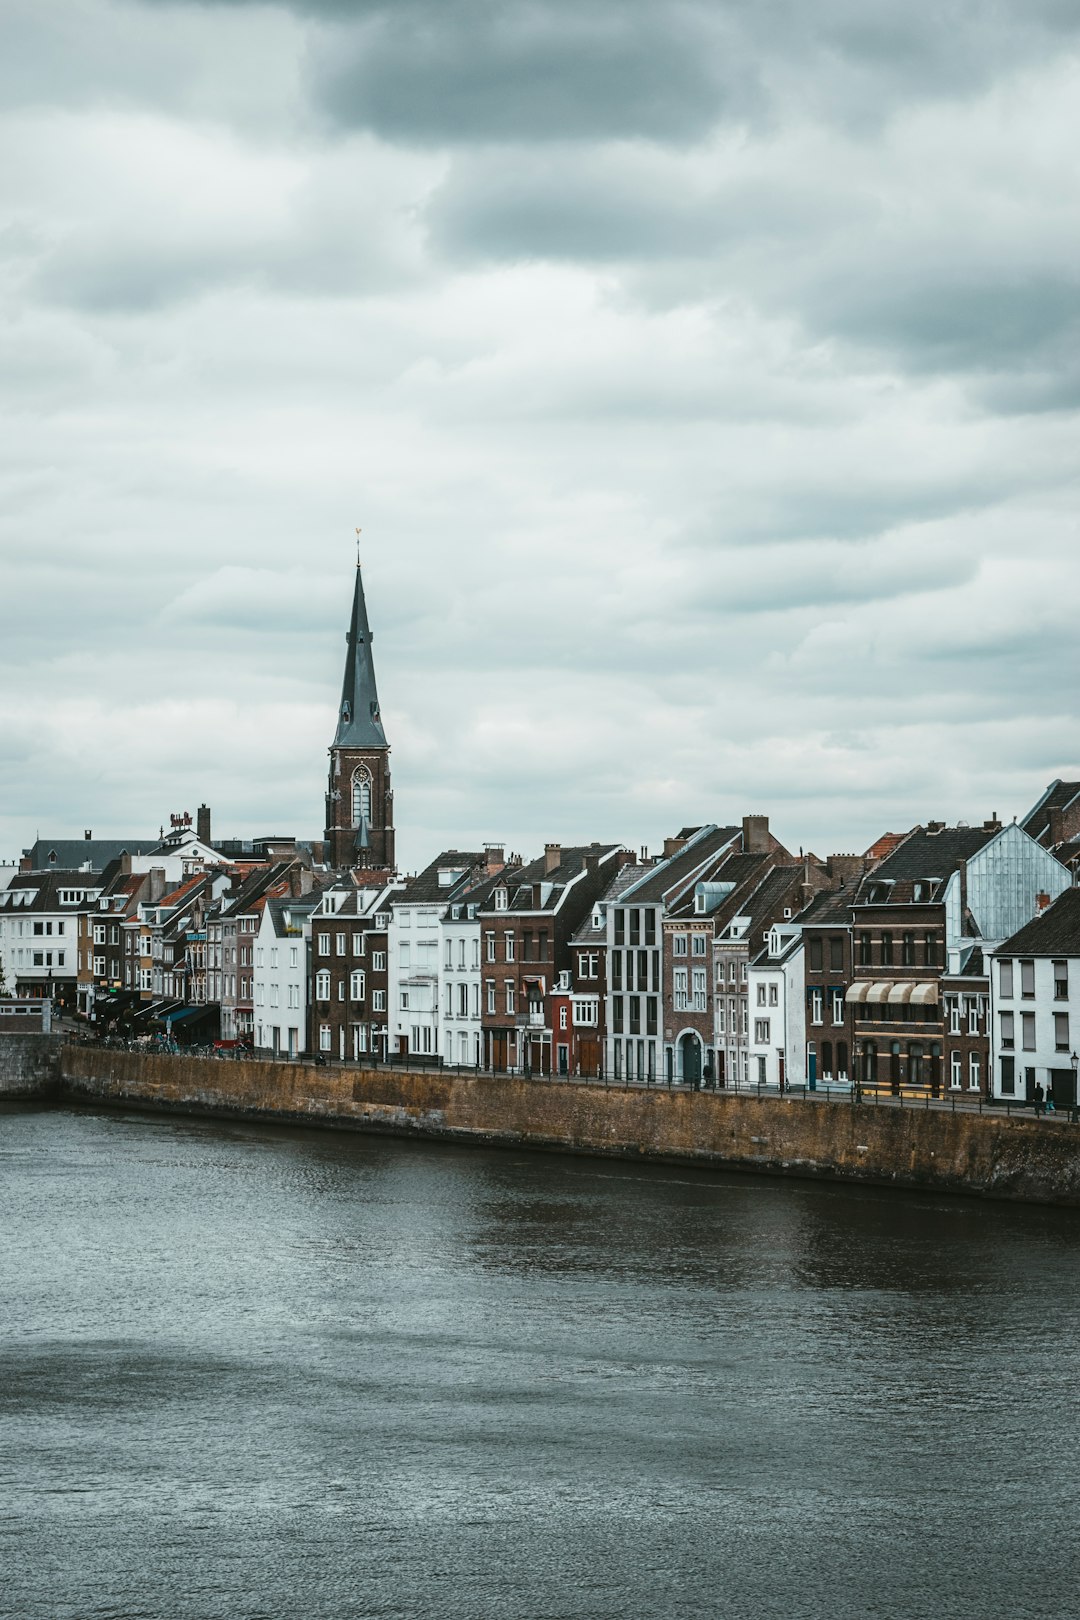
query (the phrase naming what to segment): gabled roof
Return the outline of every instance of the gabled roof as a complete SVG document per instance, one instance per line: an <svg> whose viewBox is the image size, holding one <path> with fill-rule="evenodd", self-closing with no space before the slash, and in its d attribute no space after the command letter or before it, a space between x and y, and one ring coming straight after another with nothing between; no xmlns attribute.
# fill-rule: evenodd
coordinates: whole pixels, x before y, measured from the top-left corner
<svg viewBox="0 0 1080 1620"><path fill-rule="evenodd" d="M1049 837L1052 810L1066 810L1077 807L1080 802L1080 783L1057 780L1050 785L1037 803L1020 823L1023 829L1038 842L1047 844Z"/></svg>
<svg viewBox="0 0 1080 1620"><path fill-rule="evenodd" d="M913 903L915 899L914 886L917 881L929 887L920 900L927 903L941 899L948 880L960 867L1000 833L999 826L974 828L957 826L934 831L927 827L917 827L871 872L861 881L856 903L860 905Z"/></svg>
<svg viewBox="0 0 1080 1620"><path fill-rule="evenodd" d="M22 855L30 861L30 871L37 872L60 870L75 874L82 866L89 865L91 873L101 873L109 863L126 853L143 855L158 847L159 840L153 836L108 840L95 839L67 840L54 840L39 838Z"/></svg>
<svg viewBox="0 0 1080 1620"><path fill-rule="evenodd" d="M505 876L507 880L503 886L509 890L508 911L528 914L558 911L569 888L583 875L590 857L602 865L619 854L622 845L593 843L587 846L560 847L559 864L549 869L546 854Z"/></svg>
<svg viewBox="0 0 1080 1620"><path fill-rule="evenodd" d="M604 943L606 937L606 909L619 900L623 893L635 884L643 874L644 869L636 863L626 863L618 869L605 891L594 903L589 912L570 940L572 944ZM594 926L594 921L599 918L599 926Z"/></svg>
<svg viewBox="0 0 1080 1620"><path fill-rule="evenodd" d="M1002 944L994 954L1000 956L1080 957L1080 889L1071 888L1064 891L1049 907Z"/></svg>
<svg viewBox="0 0 1080 1620"><path fill-rule="evenodd" d="M742 937L751 951L760 948L762 931L774 922L792 891L802 880L803 867L801 863L774 866L762 875L756 885L736 892L718 915L721 934L735 916L748 918L746 930Z"/></svg>
<svg viewBox="0 0 1080 1620"><path fill-rule="evenodd" d="M337 748L384 748L388 746L381 719L372 652L372 635L368 621L360 567L357 563L351 619L347 637L348 645L337 729L332 747Z"/></svg>
<svg viewBox="0 0 1080 1620"><path fill-rule="evenodd" d="M393 905L430 904L446 904L475 879L486 858L484 852L472 851L445 850L415 876L406 880L403 886L393 896ZM459 872L461 876L449 883L440 882L440 872Z"/></svg>
<svg viewBox="0 0 1080 1620"><path fill-rule="evenodd" d="M681 850L657 864L619 898L619 903L666 904L675 903L686 885L695 880L699 868L712 856L716 855L741 835L739 827L719 827L712 823L694 830L684 829L684 833L691 832L690 842Z"/></svg>

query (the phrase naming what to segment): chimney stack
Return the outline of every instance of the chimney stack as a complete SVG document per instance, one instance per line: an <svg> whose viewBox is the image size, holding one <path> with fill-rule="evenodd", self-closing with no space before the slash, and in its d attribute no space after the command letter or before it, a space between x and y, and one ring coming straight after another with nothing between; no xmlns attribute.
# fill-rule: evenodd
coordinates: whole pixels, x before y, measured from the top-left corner
<svg viewBox="0 0 1080 1620"><path fill-rule="evenodd" d="M166 873L164 868L156 867L150 869L148 876L148 889L147 898L149 902L154 903L160 901L164 895L166 884Z"/></svg>
<svg viewBox="0 0 1080 1620"><path fill-rule="evenodd" d="M676 837L665 837L663 847L663 858L669 858L679 853L686 845L687 840Z"/></svg>
<svg viewBox="0 0 1080 1620"><path fill-rule="evenodd" d="M211 811L207 805L201 804L197 812L197 836L200 842L209 845L211 841Z"/></svg>
<svg viewBox="0 0 1080 1620"><path fill-rule="evenodd" d="M767 854L770 846L769 820L767 815L749 815L742 818L742 835L743 853Z"/></svg>
<svg viewBox="0 0 1080 1620"><path fill-rule="evenodd" d="M990 818L984 820L983 826L983 830L990 832L997 832L1001 830L1002 823L997 817L996 812L993 812Z"/></svg>
<svg viewBox="0 0 1080 1620"><path fill-rule="evenodd" d="M1039 892L1036 896L1036 916L1041 914L1051 905L1051 898L1049 894L1045 892Z"/></svg>
<svg viewBox="0 0 1080 1620"><path fill-rule="evenodd" d="M84 829L84 841L88 842L92 840L92 829Z"/></svg>
<svg viewBox="0 0 1080 1620"><path fill-rule="evenodd" d="M545 873L549 875L559 868L562 860L562 848L561 843L547 843L545 847Z"/></svg>
<svg viewBox="0 0 1080 1620"><path fill-rule="evenodd" d="M505 866L505 850L503 845L491 844L485 844L485 869L487 877L493 877L503 870Z"/></svg>

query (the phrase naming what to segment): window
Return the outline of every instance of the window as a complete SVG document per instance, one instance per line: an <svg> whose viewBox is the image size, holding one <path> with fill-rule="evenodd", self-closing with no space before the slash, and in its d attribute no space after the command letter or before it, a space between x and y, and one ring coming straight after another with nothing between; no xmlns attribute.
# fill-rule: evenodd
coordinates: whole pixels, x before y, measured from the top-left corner
<svg viewBox="0 0 1080 1620"><path fill-rule="evenodd" d="M386 970L386 952L382 951L377 951L372 953L372 970L377 972Z"/></svg>
<svg viewBox="0 0 1080 1620"><path fill-rule="evenodd" d="M327 1002L330 998L330 972L323 970L316 975L316 1002Z"/></svg>
<svg viewBox="0 0 1080 1620"><path fill-rule="evenodd" d="M1054 1013L1054 1022L1055 1048L1056 1052L1068 1052L1070 1047L1069 1024L1069 1017L1067 1013Z"/></svg>
<svg viewBox="0 0 1080 1620"><path fill-rule="evenodd" d="M947 999L947 1005L949 1020L949 1033L955 1035L960 1034L960 1002L958 997L954 996Z"/></svg>
<svg viewBox="0 0 1080 1620"><path fill-rule="evenodd" d="M354 970L350 976L350 999L354 1001L360 1001L364 999L365 993L365 973L361 970Z"/></svg>
<svg viewBox="0 0 1080 1620"><path fill-rule="evenodd" d="M506 1014L512 1016L515 1012L515 985L513 980L504 980L505 1004L505 1010Z"/></svg>
<svg viewBox="0 0 1080 1620"><path fill-rule="evenodd" d="M386 990L374 990L372 997L372 1009L376 1012L386 1012Z"/></svg>
<svg viewBox="0 0 1080 1620"><path fill-rule="evenodd" d="M1023 1051L1032 1051L1036 1050L1035 1033L1035 1014L1026 1012L1021 1014L1022 1038Z"/></svg>
<svg viewBox="0 0 1080 1620"><path fill-rule="evenodd" d="M105 926L103 923L93 925L93 944L104 944L106 941L106 933Z"/></svg>
<svg viewBox="0 0 1080 1620"><path fill-rule="evenodd" d="M821 1025L823 1021L823 993L821 989L813 989L811 993L811 1022L816 1025Z"/></svg>
<svg viewBox="0 0 1080 1620"><path fill-rule="evenodd" d="M1023 998L1033 998L1035 993L1034 964L1033 960L1021 960L1020 965L1021 975L1021 994Z"/></svg>
<svg viewBox="0 0 1080 1620"><path fill-rule="evenodd" d="M289 947L289 966L294 969L298 967L299 963L299 947L294 945Z"/></svg>
<svg viewBox="0 0 1080 1620"><path fill-rule="evenodd" d="M1013 975L1013 962L1009 960L1003 960L998 963L999 981L999 991L1002 999L1012 999L1014 994Z"/></svg>
<svg viewBox="0 0 1080 1620"><path fill-rule="evenodd" d="M774 1007L778 1006L778 985L771 981L768 988L768 1003L770 1007Z"/></svg>
<svg viewBox="0 0 1080 1620"><path fill-rule="evenodd" d="M371 817L371 780L370 775L364 766L358 766L354 773L352 780L352 824L357 827L363 822L370 823Z"/></svg>
<svg viewBox="0 0 1080 1620"><path fill-rule="evenodd" d="M105 956L94 956L93 961L93 971L96 976L104 976L105 972Z"/></svg>
<svg viewBox="0 0 1080 1620"><path fill-rule="evenodd" d="M748 963L744 960L740 965L740 977L743 985L747 984L748 974Z"/></svg>
<svg viewBox="0 0 1080 1620"><path fill-rule="evenodd" d="M1000 1087L1003 1095L1015 1095L1015 1059L1011 1057L1002 1057L1000 1071Z"/></svg>
<svg viewBox="0 0 1080 1620"><path fill-rule="evenodd" d="M494 980L486 980L486 1010L489 1015L494 1015L496 1012L496 985Z"/></svg>
<svg viewBox="0 0 1080 1620"><path fill-rule="evenodd" d="M978 1091L981 1085L981 1057L977 1052L971 1052L969 1056L968 1075L968 1084L969 1090Z"/></svg>
<svg viewBox="0 0 1080 1620"><path fill-rule="evenodd" d="M445 943L446 947L445 954L445 966L447 971L452 971L453 967L453 940L448 937Z"/></svg>
<svg viewBox="0 0 1080 1620"><path fill-rule="evenodd" d="M485 960L493 963L496 959L496 936L494 931L487 931L485 934Z"/></svg>
<svg viewBox="0 0 1080 1620"><path fill-rule="evenodd" d="M924 936L923 944L925 965L929 966L936 965L938 960L937 937L928 931Z"/></svg>
<svg viewBox="0 0 1080 1620"><path fill-rule="evenodd" d="M767 991L765 982L760 982L757 984L756 1005L763 1007L767 1004Z"/></svg>
<svg viewBox="0 0 1080 1620"><path fill-rule="evenodd" d="M950 1065L950 1089L959 1090L962 1086L962 1057L960 1052L955 1050L951 1052Z"/></svg>
<svg viewBox="0 0 1080 1620"><path fill-rule="evenodd" d="M576 1026L595 1027L598 1023L598 1002L591 998L582 998L573 1000L573 1021Z"/></svg>
<svg viewBox="0 0 1080 1620"><path fill-rule="evenodd" d="M872 935L867 932L861 932L859 936L859 957L860 965L865 966L872 965Z"/></svg>
<svg viewBox="0 0 1080 1620"><path fill-rule="evenodd" d="M830 937L830 970L842 970L844 962L844 946L843 937Z"/></svg>
<svg viewBox="0 0 1080 1620"><path fill-rule="evenodd" d="M321 956L330 956L330 937L329 933L320 933L318 936L318 954Z"/></svg>
<svg viewBox="0 0 1080 1620"><path fill-rule="evenodd" d="M1005 1012L1000 1015L1000 1025L1001 1047L1005 1050L1013 1050L1015 1046L1015 1021L1013 1012Z"/></svg>
<svg viewBox="0 0 1080 1620"><path fill-rule="evenodd" d="M319 1041L320 1051L331 1051L331 1026L327 1024L321 1024L319 1032Z"/></svg>
<svg viewBox="0 0 1080 1620"><path fill-rule="evenodd" d="M979 1032L980 1011L979 998L973 996L968 999L967 1007L968 1015L968 1033L976 1036Z"/></svg>
<svg viewBox="0 0 1080 1620"><path fill-rule="evenodd" d="M915 941L914 934L906 931L902 936L902 964L906 966L915 966Z"/></svg>
<svg viewBox="0 0 1080 1620"><path fill-rule="evenodd" d="M346 987L344 979L340 979L337 985L337 999L342 1002L346 1000Z"/></svg>
<svg viewBox="0 0 1080 1620"><path fill-rule="evenodd" d="M579 977L583 979L595 979L598 975L598 953L580 953L578 959Z"/></svg>
<svg viewBox="0 0 1080 1620"><path fill-rule="evenodd" d="M357 932L352 934L352 952L355 956L364 954L365 948L365 934L362 932Z"/></svg>
<svg viewBox="0 0 1080 1620"><path fill-rule="evenodd" d="M513 962L515 958L515 936L513 932L507 931L504 936L505 954L505 961L509 962Z"/></svg>
<svg viewBox="0 0 1080 1620"><path fill-rule="evenodd" d="M674 1005L676 1011L684 1011L688 1009L689 1002L688 997L688 970L684 968L677 968L673 970L674 986Z"/></svg>
<svg viewBox="0 0 1080 1620"><path fill-rule="evenodd" d="M629 1031L630 1035L641 1035L641 998L637 995L632 995L628 998Z"/></svg>
<svg viewBox="0 0 1080 1620"><path fill-rule="evenodd" d="M693 1006L695 1011L705 1011L707 1004L707 974L705 969L694 969L692 974Z"/></svg>
<svg viewBox="0 0 1080 1620"><path fill-rule="evenodd" d="M809 944L809 967L812 972L820 972L823 968L823 940L819 937L811 937Z"/></svg>
<svg viewBox="0 0 1080 1620"><path fill-rule="evenodd" d="M881 940L881 961L882 965L892 965L893 961L893 936L891 932L883 932Z"/></svg>
<svg viewBox="0 0 1080 1620"><path fill-rule="evenodd" d="M725 1034L725 1013L722 1005L718 1004L716 1014L716 1028L719 1035Z"/></svg>
<svg viewBox="0 0 1080 1620"><path fill-rule="evenodd" d="M706 935L699 933L692 936L692 955L701 957L706 955Z"/></svg>
<svg viewBox="0 0 1080 1620"><path fill-rule="evenodd" d="M406 988L399 991L399 1010L409 1010L409 992Z"/></svg>
<svg viewBox="0 0 1080 1620"><path fill-rule="evenodd" d="M640 942L640 910L632 907L629 911L629 938L628 943L632 946L638 946Z"/></svg>
<svg viewBox="0 0 1080 1620"><path fill-rule="evenodd" d="M1053 961L1054 998L1058 1000L1068 1000L1068 964L1066 960Z"/></svg>
<svg viewBox="0 0 1080 1620"><path fill-rule="evenodd" d="M685 956L687 953L687 946L688 938L686 934L675 934L673 937L673 954L676 956Z"/></svg>
<svg viewBox="0 0 1080 1620"><path fill-rule="evenodd" d="M834 1026L843 1025L844 1021L844 991L835 988L831 993L832 1013L832 1022Z"/></svg>
<svg viewBox="0 0 1080 1620"><path fill-rule="evenodd" d="M498 888L495 892L495 908L498 912L507 910L508 896L508 891L504 888Z"/></svg>
<svg viewBox="0 0 1080 1620"><path fill-rule="evenodd" d="M755 1044L760 1045L768 1045L770 1041L770 1019L756 1019L754 1025L754 1036Z"/></svg>

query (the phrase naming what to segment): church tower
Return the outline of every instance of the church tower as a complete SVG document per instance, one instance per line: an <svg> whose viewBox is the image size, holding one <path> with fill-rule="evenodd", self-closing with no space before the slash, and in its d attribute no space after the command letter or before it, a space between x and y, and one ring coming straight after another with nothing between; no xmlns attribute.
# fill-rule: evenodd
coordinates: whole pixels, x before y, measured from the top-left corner
<svg viewBox="0 0 1080 1620"><path fill-rule="evenodd" d="M389 749L381 719L361 570L357 564L343 685L336 733L330 749L329 785L326 802L326 859L333 868L394 869L395 861L392 794L389 767Z"/></svg>

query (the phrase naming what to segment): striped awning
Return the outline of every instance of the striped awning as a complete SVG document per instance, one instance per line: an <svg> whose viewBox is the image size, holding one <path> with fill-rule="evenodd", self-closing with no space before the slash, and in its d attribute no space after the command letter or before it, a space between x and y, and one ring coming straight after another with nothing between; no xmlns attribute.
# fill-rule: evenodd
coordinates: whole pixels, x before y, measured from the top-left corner
<svg viewBox="0 0 1080 1620"><path fill-rule="evenodd" d="M846 991L845 1001L850 1004L855 1003L861 1003L867 1000L868 994L873 985L871 980L853 982Z"/></svg>
<svg viewBox="0 0 1080 1620"><path fill-rule="evenodd" d="M940 999L940 984L936 981L930 982L920 982L915 985L910 999L914 1003L923 1005L937 1003Z"/></svg>
<svg viewBox="0 0 1080 1620"><path fill-rule="evenodd" d="M897 981L890 986L887 999L890 1004L905 1004L912 1000L913 992L917 985L910 981Z"/></svg>

